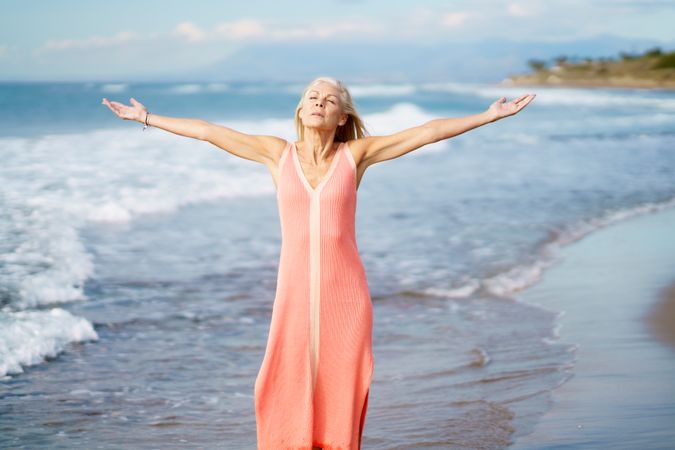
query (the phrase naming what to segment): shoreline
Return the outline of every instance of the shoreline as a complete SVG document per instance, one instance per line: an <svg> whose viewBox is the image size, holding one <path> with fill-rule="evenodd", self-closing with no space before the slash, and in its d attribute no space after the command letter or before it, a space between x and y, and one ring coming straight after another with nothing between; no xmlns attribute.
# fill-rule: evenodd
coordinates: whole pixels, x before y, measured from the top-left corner
<svg viewBox="0 0 675 450"><path fill-rule="evenodd" d="M662 290L659 297L659 301L649 310L645 318L654 336L664 344L669 346L675 350L675 279L672 283Z"/></svg>
<svg viewBox="0 0 675 450"><path fill-rule="evenodd" d="M648 80L634 80L630 81L622 80L595 80L591 79L573 80L566 80L558 78L548 79L538 79L537 77L525 76L513 76L503 80L498 84L505 87L544 87L579 88L592 89L596 88L601 89L635 89L675 91L675 82L671 84L661 84Z"/></svg>
<svg viewBox="0 0 675 450"><path fill-rule="evenodd" d="M550 409L540 417L529 434L515 436L509 449L662 448L667 443L675 441L675 399L672 394L675 390L675 359L672 352L675 347L675 322L672 312L675 307L675 239L671 238L675 225L675 207L635 217L596 231L561 249L559 261L545 273L539 283L522 292L519 300L562 312L558 325L558 339L576 346L574 365L567 370L572 377L552 391ZM658 335L655 326L661 327Z"/></svg>

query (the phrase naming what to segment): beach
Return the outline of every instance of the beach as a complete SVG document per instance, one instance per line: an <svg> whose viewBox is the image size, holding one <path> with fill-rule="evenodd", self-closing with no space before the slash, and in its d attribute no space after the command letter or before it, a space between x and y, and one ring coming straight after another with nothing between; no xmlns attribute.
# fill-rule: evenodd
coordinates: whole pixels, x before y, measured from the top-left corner
<svg viewBox="0 0 675 450"><path fill-rule="evenodd" d="M672 448L675 441L675 347L673 343L673 279L675 275L675 209L668 210L634 218L595 232L562 250L560 262L546 273L540 283L523 292L521 300L565 312L559 320L559 339L577 344L576 362L568 369L572 377L553 392L551 409L541 417L531 434L519 437L509 449L581 449L592 448L659 449Z"/></svg>

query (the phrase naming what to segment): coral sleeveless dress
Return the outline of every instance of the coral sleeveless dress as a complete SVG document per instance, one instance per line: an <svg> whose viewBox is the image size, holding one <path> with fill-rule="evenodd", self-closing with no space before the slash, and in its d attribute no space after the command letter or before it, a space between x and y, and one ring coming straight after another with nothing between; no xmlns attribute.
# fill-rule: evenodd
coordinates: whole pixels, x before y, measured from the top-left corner
<svg viewBox="0 0 675 450"><path fill-rule="evenodd" d="M372 305L364 267L359 256L355 237L356 185L356 165L347 143L340 143L327 173L314 190L302 171L295 144L288 142L280 158L277 194L282 239L276 291L265 354L254 387L258 450L310 450L315 446L328 450L359 450L365 421L369 390L374 367L372 352Z"/></svg>

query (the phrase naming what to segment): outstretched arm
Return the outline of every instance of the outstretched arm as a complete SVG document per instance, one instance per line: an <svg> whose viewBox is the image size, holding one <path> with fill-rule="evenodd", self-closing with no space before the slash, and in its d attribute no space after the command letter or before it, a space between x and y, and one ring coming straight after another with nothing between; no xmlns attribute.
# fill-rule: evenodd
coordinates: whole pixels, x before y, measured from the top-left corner
<svg viewBox="0 0 675 450"><path fill-rule="evenodd" d="M425 145L453 137L478 127L515 114L521 110L535 98L536 94L525 94L510 102L503 97L492 103L488 109L478 114L455 118L434 119L422 125L404 130L395 134L384 136L372 136L350 142L350 148L355 148L363 154L362 160L366 167L373 164L399 157Z"/></svg>
<svg viewBox="0 0 675 450"><path fill-rule="evenodd" d="M168 131L175 134L208 142L236 156L268 165L275 160L275 156L285 143L283 139L272 136L256 136L247 134L200 119L180 118L163 116L148 112L144 105L132 98L130 100L132 107L104 98L101 103L106 105L119 117L125 120L133 120L144 124L147 118L148 125Z"/></svg>
<svg viewBox="0 0 675 450"><path fill-rule="evenodd" d="M102 103L112 110L116 115L124 120L132 120L144 124L147 116L148 125L168 131L175 134L201 140L205 133L207 122L200 119L174 118L175 117L162 116L152 113L148 113L147 109L144 105L133 98L130 99L131 106L125 105L121 103L103 98Z"/></svg>

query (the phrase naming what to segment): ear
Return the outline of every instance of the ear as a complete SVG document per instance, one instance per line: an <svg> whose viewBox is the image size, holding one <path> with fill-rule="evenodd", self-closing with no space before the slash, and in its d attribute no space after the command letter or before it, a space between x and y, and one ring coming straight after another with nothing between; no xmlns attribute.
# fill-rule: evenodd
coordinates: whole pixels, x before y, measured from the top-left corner
<svg viewBox="0 0 675 450"><path fill-rule="evenodd" d="M341 126L345 125L348 119L348 115L347 114L343 114L340 119L339 124Z"/></svg>

